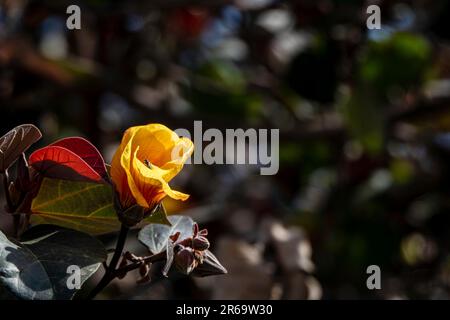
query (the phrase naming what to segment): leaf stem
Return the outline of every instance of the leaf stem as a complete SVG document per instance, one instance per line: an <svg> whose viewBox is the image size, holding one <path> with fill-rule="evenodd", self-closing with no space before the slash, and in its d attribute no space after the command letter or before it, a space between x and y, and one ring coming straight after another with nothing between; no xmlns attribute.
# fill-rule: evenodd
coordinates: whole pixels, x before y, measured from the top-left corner
<svg viewBox="0 0 450 320"><path fill-rule="evenodd" d="M15 213L15 212L22 202L24 200L20 200L17 206L15 206L11 198L11 195L9 191L9 176L8 169L6 169L3 173L3 182L4 192L6 200L7 206L7 211L11 213ZM20 214L14 214L13 217L14 234L12 235L16 238L18 237L20 224L21 216Z"/></svg>
<svg viewBox="0 0 450 320"><path fill-rule="evenodd" d="M9 176L7 168L3 173L3 182L4 192L7 204L7 208L10 212L12 211L14 206L10 195L9 188Z"/></svg>
<svg viewBox="0 0 450 320"><path fill-rule="evenodd" d="M122 224L113 256L110 263L107 267L104 275L97 285L90 293L88 296L88 299L92 299L108 285L117 275L116 270L125 245L126 240L129 228Z"/></svg>

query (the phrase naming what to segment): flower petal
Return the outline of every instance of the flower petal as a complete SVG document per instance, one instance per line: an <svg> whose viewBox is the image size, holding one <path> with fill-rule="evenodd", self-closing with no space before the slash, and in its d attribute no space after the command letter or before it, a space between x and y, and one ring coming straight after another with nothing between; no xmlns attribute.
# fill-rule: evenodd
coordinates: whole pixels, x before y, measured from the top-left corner
<svg viewBox="0 0 450 320"><path fill-rule="evenodd" d="M137 155L138 159L142 161L145 159L149 161L153 164L161 167L167 162L171 161L172 151L179 139L176 133L163 125L159 124L150 124L146 126L134 127L133 130L135 133L132 138L134 147L133 153L138 145L141 148Z"/></svg>
<svg viewBox="0 0 450 320"><path fill-rule="evenodd" d="M165 175L169 174L169 172L154 165L150 169L135 156L133 160L133 165L134 169L132 173L133 173L138 186L141 192L147 198L146 192L150 198L156 196L151 192L155 193L155 189L158 189L163 192L163 197L157 196L157 201L161 201L164 196L167 195L172 198L178 200L188 200L189 195L176 191L171 189L169 185L164 178ZM137 154L139 150L139 146L135 152Z"/></svg>
<svg viewBox="0 0 450 320"><path fill-rule="evenodd" d="M132 140L131 138L125 147L120 158L121 162L121 167L123 168L127 178L128 186L131 192L137 203L141 206L145 207L149 207L149 205L137 186L133 177L131 164L132 165L133 161L131 149L132 149Z"/></svg>
<svg viewBox="0 0 450 320"><path fill-rule="evenodd" d="M164 174L164 179L168 182L180 172L188 158L192 155L194 149L194 145L190 139L182 137L184 138L179 138L175 146L171 152L172 156L171 155L172 160L164 164L161 168L167 171L165 175Z"/></svg>
<svg viewBox="0 0 450 320"><path fill-rule="evenodd" d="M125 133L121 144L114 155L111 163L111 167L110 171L111 179L114 183L117 193L119 194L121 203L125 207L131 206L135 201L132 195L131 191L128 185L128 178L125 170L121 163L122 163L123 151L127 143L130 139L130 135L127 134L128 130ZM123 160L126 161L131 161L129 160Z"/></svg>

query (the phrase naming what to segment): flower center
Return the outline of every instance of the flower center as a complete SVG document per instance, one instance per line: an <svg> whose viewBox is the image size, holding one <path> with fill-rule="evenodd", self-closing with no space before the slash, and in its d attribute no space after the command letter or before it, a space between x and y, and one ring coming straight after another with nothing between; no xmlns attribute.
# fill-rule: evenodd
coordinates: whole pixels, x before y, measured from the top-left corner
<svg viewBox="0 0 450 320"><path fill-rule="evenodd" d="M152 169L152 166L149 160L148 159L144 159L143 162L149 169Z"/></svg>

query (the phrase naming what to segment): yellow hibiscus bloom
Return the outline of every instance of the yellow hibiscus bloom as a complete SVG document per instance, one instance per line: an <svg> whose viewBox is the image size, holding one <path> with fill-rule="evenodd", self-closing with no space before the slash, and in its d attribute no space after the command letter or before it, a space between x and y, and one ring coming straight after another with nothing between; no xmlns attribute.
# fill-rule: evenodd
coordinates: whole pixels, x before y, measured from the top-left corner
<svg viewBox="0 0 450 320"><path fill-rule="evenodd" d="M149 125L132 127L126 130L121 143L114 156L111 165L111 178L119 195L122 208L126 209L136 204L142 207L151 209L161 202L166 195L177 200L185 200L190 196L171 189L168 183L181 171L185 162L192 154L194 146L191 140L187 138L181 138L173 131L161 124L147 124Z"/></svg>

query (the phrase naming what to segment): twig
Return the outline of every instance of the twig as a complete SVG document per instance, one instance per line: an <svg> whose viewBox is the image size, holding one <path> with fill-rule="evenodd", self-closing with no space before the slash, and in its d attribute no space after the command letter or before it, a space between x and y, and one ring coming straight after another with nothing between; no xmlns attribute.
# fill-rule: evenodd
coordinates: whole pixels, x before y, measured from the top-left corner
<svg viewBox="0 0 450 320"><path fill-rule="evenodd" d="M119 268L115 271L115 275L118 276L131 271L137 269L144 263L153 263L158 261L162 261L166 259L166 252L164 251L157 254L145 257L142 260L134 262L130 264L123 267Z"/></svg>

